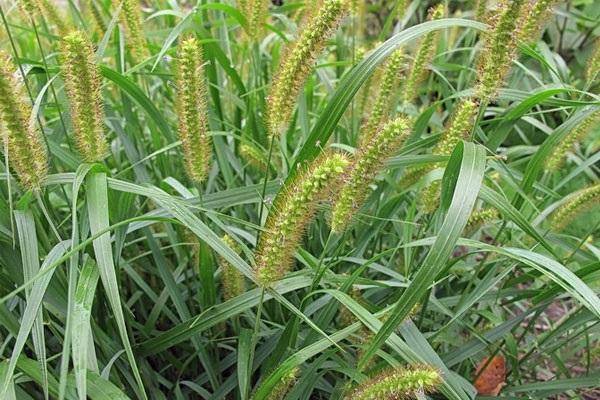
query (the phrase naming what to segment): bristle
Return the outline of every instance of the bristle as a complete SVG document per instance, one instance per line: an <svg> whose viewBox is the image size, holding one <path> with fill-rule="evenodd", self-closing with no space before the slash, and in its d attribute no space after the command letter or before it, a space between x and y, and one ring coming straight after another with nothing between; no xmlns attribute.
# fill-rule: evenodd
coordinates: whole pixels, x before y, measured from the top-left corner
<svg viewBox="0 0 600 400"><path fill-rule="evenodd" d="M246 290L244 276L230 263L222 257L218 255L218 262L221 268L222 273L223 295L223 300L225 301L243 294ZM241 253L238 243L228 235L226 235L221 238L237 255Z"/></svg>
<svg viewBox="0 0 600 400"><path fill-rule="evenodd" d="M569 152L591 132L594 127L600 125L600 111L596 111L585 119L571 132L563 140L554 150L546 162L546 168L550 171L556 171L562 167L566 159Z"/></svg>
<svg viewBox="0 0 600 400"><path fill-rule="evenodd" d="M568 201L556 210L552 218L551 223L553 230L560 232L580 215L584 213L600 203L600 184L595 185L579 191L574 194L569 201Z"/></svg>

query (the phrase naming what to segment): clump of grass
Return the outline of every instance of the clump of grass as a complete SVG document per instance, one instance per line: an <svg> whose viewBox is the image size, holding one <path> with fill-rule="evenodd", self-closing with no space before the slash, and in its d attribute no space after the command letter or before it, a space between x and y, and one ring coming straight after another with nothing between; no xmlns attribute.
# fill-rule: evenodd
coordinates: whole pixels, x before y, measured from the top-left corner
<svg viewBox="0 0 600 400"><path fill-rule="evenodd" d="M206 105L206 85L204 80L202 48L196 38L186 38L179 44L177 62L177 111L179 119L179 134L182 144L187 175L194 181L199 183L204 181L208 176L212 151L208 130L208 123Z"/></svg>
<svg viewBox="0 0 600 400"><path fill-rule="evenodd" d="M10 164L15 171L23 188L27 190L39 190L48 173L48 159L45 144L35 121L30 119L32 108L25 100L25 91L23 85L13 74L16 68L6 53L0 51L0 117L3 141L6 145Z"/></svg>
<svg viewBox="0 0 600 400"><path fill-rule="evenodd" d="M282 189L283 193L273 205L265 226L265 232L261 235L256 254L256 277L261 286L269 286L281 279L290 268L295 250L314 214L318 203L329 195L333 187L337 186L340 178L347 167L349 162L345 156L336 153L331 155L323 155L306 168L291 182Z"/></svg>
<svg viewBox="0 0 600 400"><path fill-rule="evenodd" d="M101 161L109 151L104 131L100 73L96 64L92 46L85 33L78 31L74 31L65 37L62 46L63 68L63 76L69 100L76 141L80 152L86 162L91 162Z"/></svg>
<svg viewBox="0 0 600 400"><path fill-rule="evenodd" d="M306 78L310 73L317 58L322 51L328 38L340 23L347 10L346 0L325 0L315 15L306 22L301 31L298 38L291 46L282 60L272 85L268 101L267 118L267 125L271 135L278 135L285 130L293 111L296 98Z"/></svg>

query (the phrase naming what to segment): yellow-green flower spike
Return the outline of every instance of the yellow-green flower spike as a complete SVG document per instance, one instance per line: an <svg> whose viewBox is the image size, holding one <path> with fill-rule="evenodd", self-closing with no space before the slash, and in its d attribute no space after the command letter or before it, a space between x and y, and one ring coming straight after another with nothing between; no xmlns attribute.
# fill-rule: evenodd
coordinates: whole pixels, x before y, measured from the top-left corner
<svg viewBox="0 0 600 400"><path fill-rule="evenodd" d="M222 257L218 255L218 262L221 268L222 273L223 295L223 300L226 301L242 294L246 291L244 276L232 265ZM224 235L222 239L236 254L240 254L241 251L237 242L228 235Z"/></svg>
<svg viewBox="0 0 600 400"><path fill-rule="evenodd" d="M596 111L585 119L571 132L568 135L554 150L546 162L546 168L551 171L557 171L564 163L567 157L567 153L571 151L577 143L581 142L591 131L592 129L600 124L600 111Z"/></svg>
<svg viewBox="0 0 600 400"><path fill-rule="evenodd" d="M554 214L551 222L553 230L558 232L561 231L579 216L594 207L600 204L600 184L595 185L579 191L568 201L565 204L558 208Z"/></svg>
<svg viewBox="0 0 600 400"><path fill-rule="evenodd" d="M521 28L520 39L524 42L531 43L537 40L541 34L541 32L547 21L547 18L557 0L536 0L535 2L529 3L527 7L524 7L520 21Z"/></svg>
<svg viewBox="0 0 600 400"><path fill-rule="evenodd" d="M185 160L186 172L192 180L199 183L204 181L208 176L212 152L210 140L208 133L208 122L206 106L206 85L204 79L202 50L197 39L193 38L183 39L179 45L177 59L176 73L177 87L177 99L176 103L179 122L179 135L182 145Z"/></svg>
<svg viewBox="0 0 600 400"><path fill-rule="evenodd" d="M55 26L60 34L63 35L67 34L69 30L69 25L66 21L64 16L60 15L57 6L50 0L37 0L38 8L43 16L53 25Z"/></svg>
<svg viewBox="0 0 600 400"><path fill-rule="evenodd" d="M428 66L431 62L435 52L435 48L439 35L439 31L433 31L426 34L421 42L417 50L412 64L409 71L403 91L403 101L407 103L412 101L418 94L418 86L424 81L428 74ZM436 20L444 18L446 10L444 4L439 4L430 10L428 20Z"/></svg>
<svg viewBox="0 0 600 400"><path fill-rule="evenodd" d="M486 18L487 10L487 6L488 0L478 0L476 3L475 19L478 21L482 21L483 22Z"/></svg>
<svg viewBox="0 0 600 400"><path fill-rule="evenodd" d="M89 16L88 18L93 20L97 32L102 35L107 29L106 23L102 14L101 10L94 0L87 0L85 3L86 7L85 8L85 14Z"/></svg>
<svg viewBox="0 0 600 400"><path fill-rule="evenodd" d="M135 60L141 60L147 56L148 52L144 35L142 12L139 0L122 0L121 11L120 17L122 22L126 29L126 42L128 47Z"/></svg>
<svg viewBox="0 0 600 400"><path fill-rule="evenodd" d="M65 37L62 44L63 70L63 77L69 102L76 141L80 152L86 162L92 162L101 161L109 151L104 131L103 120L103 107L101 93L101 82L99 70L96 64L92 45L86 35L80 31L74 31Z"/></svg>
<svg viewBox="0 0 600 400"><path fill-rule="evenodd" d="M439 206L441 191L441 180L436 180L431 182L424 188L420 191L417 202L418 208L422 213L429 214L433 213Z"/></svg>
<svg viewBox="0 0 600 400"><path fill-rule="evenodd" d="M350 163L347 158L340 154L322 155L294 179L280 190L284 191L276 198L265 224L265 232L261 235L256 252L256 278L261 286L266 287L271 285L282 278L288 271L292 265L294 252L314 214L319 202L330 195L331 190L339 184L340 178Z"/></svg>
<svg viewBox="0 0 600 400"><path fill-rule="evenodd" d="M503 84L516 53L516 35L517 23L524 0L504 0L497 10L497 15L495 16L492 29L484 35L484 45L478 63L478 81L476 89L476 95L483 102L487 102L493 99L496 95L498 90Z"/></svg>
<svg viewBox="0 0 600 400"><path fill-rule="evenodd" d="M267 16L268 16L268 0L245 0L243 5L244 9L244 13L248 22L248 36L253 40L257 42L261 40L264 34L264 28Z"/></svg>
<svg viewBox="0 0 600 400"><path fill-rule="evenodd" d="M297 381L299 373L299 368L294 368L289 372L281 378L280 382L273 388L268 397L268 400L283 400L287 394Z"/></svg>
<svg viewBox="0 0 600 400"><path fill-rule="evenodd" d="M258 149L254 146L249 144L243 143L245 144L240 145L239 151L242 158L253 168L263 173L267 171L267 159L263 153Z"/></svg>
<svg viewBox="0 0 600 400"><path fill-rule="evenodd" d="M600 72L600 37L596 39L593 51L591 56L587 64L586 75L587 80L591 80L598 77L598 75Z"/></svg>
<svg viewBox="0 0 600 400"><path fill-rule="evenodd" d="M434 392L441 383L441 377L439 372L434 368L427 366L419 366L417 367L392 369L379 374L361 385L345 398L347 400L371 400L394 399L402 399L411 398L416 394L420 392L429 393Z"/></svg>
<svg viewBox="0 0 600 400"><path fill-rule="evenodd" d="M397 14L397 18L401 19L402 18L403 18L406 12L407 6L407 0L396 0L396 6L395 4Z"/></svg>
<svg viewBox="0 0 600 400"><path fill-rule="evenodd" d="M285 130L293 112L297 96L307 77L311 72L317 58L325 46L326 41L333 31L337 28L348 8L345 0L326 0L313 17L309 19L303 28L298 39L291 46L279 67L276 77L272 85L268 101L267 118L267 124L271 135L279 135Z"/></svg>
<svg viewBox="0 0 600 400"><path fill-rule="evenodd" d="M406 118L401 117L389 123L360 146L354 161L334 204L331 224L333 232L342 232L347 226L357 209L361 206L369 192L369 187L372 181L381 170L387 158L394 154L401 146L410 133L410 123Z"/></svg>
<svg viewBox="0 0 600 400"><path fill-rule="evenodd" d="M402 73L404 57L403 49L398 49L391 55L382 72L382 76L377 95L368 119L365 125L361 130L361 142L365 142L378 131L387 118L390 111L391 98L398 85Z"/></svg>
<svg viewBox="0 0 600 400"><path fill-rule="evenodd" d="M19 80L13 74L16 68L6 53L0 51L0 121L2 136L2 151L5 152L5 142L10 165L16 173L23 188L27 190L38 190L47 175L48 169L48 160L45 146L41 134L34 122L30 120L32 109L31 105L25 102L24 88Z"/></svg>
<svg viewBox="0 0 600 400"><path fill-rule="evenodd" d="M478 229L485 224L500 217L498 210L491 208L485 208L473 212L469 218L465 230L467 232L472 232Z"/></svg>
<svg viewBox="0 0 600 400"><path fill-rule="evenodd" d="M461 100L453 116L450 120L450 123L445 127L440 139L433 150L433 154L438 155L450 155L458 143L462 140L468 140L473 127L474 120L479 110L479 105L477 101L469 98Z"/></svg>

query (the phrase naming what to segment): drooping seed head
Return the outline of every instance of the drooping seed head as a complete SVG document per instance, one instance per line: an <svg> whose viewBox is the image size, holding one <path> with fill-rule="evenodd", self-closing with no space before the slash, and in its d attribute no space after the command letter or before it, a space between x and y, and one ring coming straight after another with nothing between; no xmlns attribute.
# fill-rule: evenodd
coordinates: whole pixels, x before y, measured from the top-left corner
<svg viewBox="0 0 600 400"><path fill-rule="evenodd" d="M360 146L350 169L345 178L345 182L335 200L332 215L331 225L334 232L342 232L348 225L355 213L362 205L369 192L369 186L384 166L384 162L400 148L410 133L410 122L403 116L389 123Z"/></svg>
<svg viewBox="0 0 600 400"><path fill-rule="evenodd" d="M243 275L230 263L222 257L218 255L218 262L221 268L222 273L223 295L223 300L229 300L242 294L246 291L245 280ZM228 234L222 237L223 242L237 254L241 253L240 247L236 241L232 239Z"/></svg>
<svg viewBox="0 0 600 400"><path fill-rule="evenodd" d="M326 41L339 24L347 11L346 0L325 0L323 4L312 18L307 21L298 38L287 51L279 68L274 81L272 85L268 101L267 116L267 124L271 135L279 135L285 130L293 112L295 102L298 94L307 77L313 69L314 63L325 46Z"/></svg>
<svg viewBox="0 0 600 400"><path fill-rule="evenodd" d="M552 218L551 223L553 230L560 232L580 215L600 204L600 184L595 185L579 191L575 194L564 204L556 210Z"/></svg>
<svg viewBox="0 0 600 400"><path fill-rule="evenodd" d="M27 190L38 190L45 179L48 171L48 158L41 134L35 123L30 117L32 112L32 106L25 100L24 87L20 80L15 77L14 72L16 68L6 53L0 51L0 130L2 134L2 152L7 151L10 165L15 172L23 188Z"/></svg>
<svg viewBox="0 0 600 400"><path fill-rule="evenodd" d="M444 130L440 139L433 150L433 154L438 155L450 155L458 143L462 140L468 140L473 127L474 120L479 110L479 103L473 99L468 98L461 100L448 123L444 128Z"/></svg>
<svg viewBox="0 0 600 400"><path fill-rule="evenodd" d="M372 378L358 387L349 395L344 398L347 400L367 400L400 399L411 398L418 393L430 393L436 391L441 383L441 377L439 371L429 366L415 366L417 367L391 369L383 372Z"/></svg>
<svg viewBox="0 0 600 400"><path fill-rule="evenodd" d="M476 96L483 102L487 102L493 99L496 95L498 90L503 84L516 53L517 38L515 33L517 26L516 26L524 0L503 0L503 3L498 7L497 14L491 19L493 26L491 30L484 35L484 45L479 57L478 66L478 82L476 88Z"/></svg>
<svg viewBox="0 0 600 400"><path fill-rule="evenodd" d="M148 53L146 42L144 35L143 24L142 11L139 0L122 0L122 6L120 16L122 22L126 30L126 41L128 48L135 60L140 60L146 57Z"/></svg>
<svg viewBox="0 0 600 400"><path fill-rule="evenodd" d="M265 230L260 238L257 249L255 274L260 285L264 287L269 286L282 278L291 267L294 253L302 237L316 210L318 203L329 196L331 192L340 182L340 178L350 163L347 158L340 154L322 155L282 188L272 207L265 225Z"/></svg>
<svg viewBox="0 0 600 400"><path fill-rule="evenodd" d="M404 53L401 47L394 52L386 63L381 73L381 79L376 98L367 121L365 125L361 128L361 142L366 142L372 136L378 132L388 116L391 106L393 94L397 89L398 83L402 75L403 67Z"/></svg>
<svg viewBox="0 0 600 400"><path fill-rule="evenodd" d="M547 22L548 16L557 0L537 0L534 2L529 2L527 6L523 7L519 23L520 29L520 40L526 43L531 43L536 41L541 34L541 32Z"/></svg>
<svg viewBox="0 0 600 400"><path fill-rule="evenodd" d="M187 175L195 182L203 182L208 176L212 152L210 140L208 133L208 122L206 106L206 85L204 79L202 50L197 39L193 38L188 38L179 43L176 68L177 98L176 105L179 121L179 135L182 145Z"/></svg>
<svg viewBox="0 0 600 400"><path fill-rule="evenodd" d="M428 74L428 66L431 62L435 53L435 49L439 36L439 31L433 31L426 34L416 51L414 59L409 71L403 91L403 101L408 103L418 96L418 87L426 78ZM436 20L444 18L446 12L444 4L440 4L430 9L428 20Z"/></svg>
<svg viewBox="0 0 600 400"><path fill-rule="evenodd" d="M567 154L592 131L592 129L600 125L600 111L596 111L583 120L574 130L567 135L564 139L554 150L546 161L546 168L550 171L556 171L561 168L567 158Z"/></svg>
<svg viewBox="0 0 600 400"><path fill-rule="evenodd" d="M99 70L95 58L91 43L84 32L74 31L65 37L62 44L63 71L63 77L69 102L76 141L80 152L86 162L92 162L101 161L108 152L108 147L103 124L103 107L101 93L101 82Z"/></svg>
<svg viewBox="0 0 600 400"><path fill-rule="evenodd" d="M469 218L465 230L467 232L472 232L478 229L487 223L491 221L499 218L499 213L497 209L493 208L485 208L473 212Z"/></svg>

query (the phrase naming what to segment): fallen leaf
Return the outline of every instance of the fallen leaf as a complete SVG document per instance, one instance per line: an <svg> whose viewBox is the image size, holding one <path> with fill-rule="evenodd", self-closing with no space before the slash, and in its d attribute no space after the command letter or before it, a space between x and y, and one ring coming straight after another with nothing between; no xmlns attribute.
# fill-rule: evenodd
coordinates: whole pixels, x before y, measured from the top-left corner
<svg viewBox="0 0 600 400"><path fill-rule="evenodd" d="M505 358L501 355L495 355L490 362L488 357L484 358L479 364L475 372L476 379L474 385L479 395L488 395L497 396L506 384L505 380L506 378L506 367Z"/></svg>

